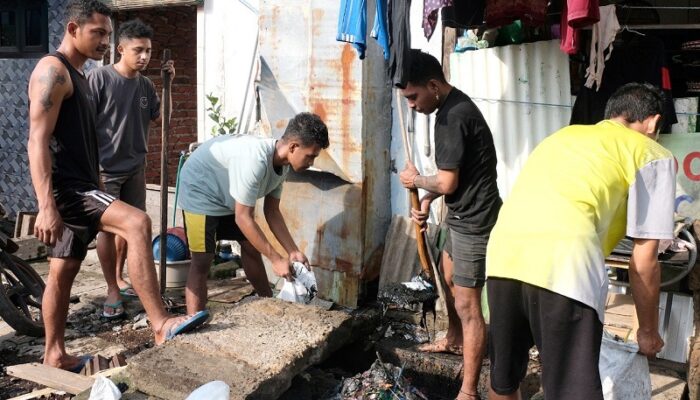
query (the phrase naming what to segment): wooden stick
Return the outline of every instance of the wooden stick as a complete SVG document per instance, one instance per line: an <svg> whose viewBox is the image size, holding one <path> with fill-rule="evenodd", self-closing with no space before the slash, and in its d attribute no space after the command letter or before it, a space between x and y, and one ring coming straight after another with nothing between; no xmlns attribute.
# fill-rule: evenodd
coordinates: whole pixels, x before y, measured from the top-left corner
<svg viewBox="0 0 700 400"><path fill-rule="evenodd" d="M165 293L166 283L166 275L167 223L168 201L168 139L170 126L171 104L171 75L161 68L161 75L163 84L162 97L162 108L161 119L162 123L161 172L160 187L161 191L160 240L160 262L159 266L160 272L160 291L161 295ZM164 48L162 59L162 66L171 59L170 50Z"/></svg>
<svg viewBox="0 0 700 400"><path fill-rule="evenodd" d="M432 281L435 281L435 277L429 261L424 233L421 226L414 222L419 260L423 271ZM401 96L399 90L396 90L396 95L397 109L399 116L399 123L403 141L405 153L407 160L413 162L412 157L412 150L408 141L407 134L403 120L404 116ZM420 210L420 203L417 188L408 189L412 208Z"/></svg>

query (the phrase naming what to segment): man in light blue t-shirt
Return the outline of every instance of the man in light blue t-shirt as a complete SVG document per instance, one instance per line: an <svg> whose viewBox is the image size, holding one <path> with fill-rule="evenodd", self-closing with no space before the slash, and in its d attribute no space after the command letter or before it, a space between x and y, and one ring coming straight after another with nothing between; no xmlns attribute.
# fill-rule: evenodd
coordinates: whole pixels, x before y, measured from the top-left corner
<svg viewBox="0 0 700 400"><path fill-rule="evenodd" d="M205 142L193 152L181 169L179 206L183 209L187 237L192 259L186 289L187 311L190 315L205 309L207 297L207 277L213 258L217 240L236 240L241 244L242 262L245 273L258 295L268 297L272 295L262 261L261 254L270 259L275 274L292 279L291 261L297 261L308 265L308 259L299 249L290 234L279 208L283 182L290 168L297 172L309 169L321 150L329 146L327 126L316 114L301 113L292 118L280 140L244 135L229 135L216 137ZM271 231L288 254L287 259L275 250L254 219L255 202L264 197L264 214Z"/></svg>

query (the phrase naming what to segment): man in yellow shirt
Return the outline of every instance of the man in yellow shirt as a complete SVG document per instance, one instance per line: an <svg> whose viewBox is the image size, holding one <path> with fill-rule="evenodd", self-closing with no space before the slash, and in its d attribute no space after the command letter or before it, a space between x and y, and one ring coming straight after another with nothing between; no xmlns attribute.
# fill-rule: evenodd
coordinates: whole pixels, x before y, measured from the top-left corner
<svg viewBox="0 0 700 400"><path fill-rule="evenodd" d="M660 274L657 253L659 239L673 239L673 199L675 191L675 174L672 154L655 141L660 127L663 108L663 92L648 84L631 83L620 88L610 99L606 107L605 120L595 125L575 125L563 128L543 141L531 154L501 210L487 247L488 298L491 315L489 350L491 361L491 384L490 399L519 399L519 383L525 377L529 349L536 344L542 361L542 382L546 399L594 400L603 398L598 366L608 282L604 259L625 234L635 239L630 265L630 280L639 320L638 343L642 353L652 356L662 348L663 342L658 333L658 303Z"/></svg>

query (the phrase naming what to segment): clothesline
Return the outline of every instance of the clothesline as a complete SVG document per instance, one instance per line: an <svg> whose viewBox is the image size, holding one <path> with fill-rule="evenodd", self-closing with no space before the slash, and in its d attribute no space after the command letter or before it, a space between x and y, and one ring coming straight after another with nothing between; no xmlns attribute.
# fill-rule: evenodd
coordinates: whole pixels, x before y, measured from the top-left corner
<svg viewBox="0 0 700 400"><path fill-rule="evenodd" d="M700 10L700 7L696 6L631 6L627 5L615 4L617 7L631 9L644 9L667 10Z"/></svg>
<svg viewBox="0 0 700 400"><path fill-rule="evenodd" d="M549 107L562 108L572 108L572 105L558 104L553 103L533 102L519 101L515 100L499 99L491 99L487 98L475 97L470 96L471 99L475 101L480 101L494 103L508 103L526 105L532 105ZM695 116L700 116L700 113L676 112L676 115Z"/></svg>

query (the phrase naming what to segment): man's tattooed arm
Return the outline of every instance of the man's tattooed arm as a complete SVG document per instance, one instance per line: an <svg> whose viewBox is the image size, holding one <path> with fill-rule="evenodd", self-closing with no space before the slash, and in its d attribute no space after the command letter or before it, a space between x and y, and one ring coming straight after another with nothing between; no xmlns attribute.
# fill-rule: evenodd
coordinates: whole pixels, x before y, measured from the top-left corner
<svg viewBox="0 0 700 400"><path fill-rule="evenodd" d="M55 86L65 84L66 80L65 76L54 66L49 66L46 74L38 79L41 86L41 94L40 101L43 107L44 112L48 112L54 104L51 98L52 93Z"/></svg>

